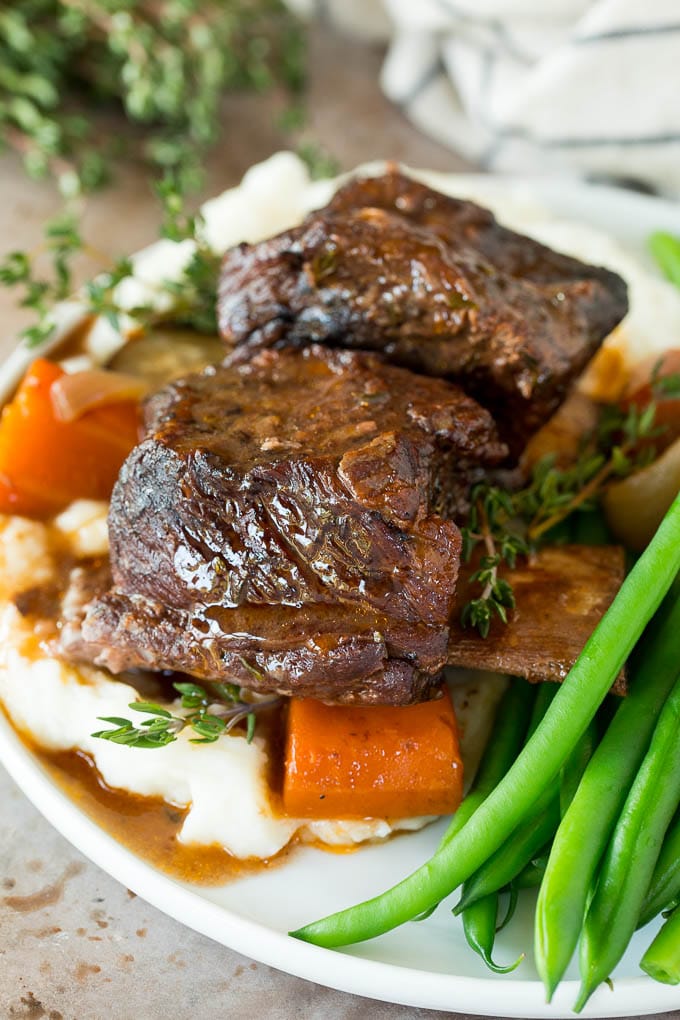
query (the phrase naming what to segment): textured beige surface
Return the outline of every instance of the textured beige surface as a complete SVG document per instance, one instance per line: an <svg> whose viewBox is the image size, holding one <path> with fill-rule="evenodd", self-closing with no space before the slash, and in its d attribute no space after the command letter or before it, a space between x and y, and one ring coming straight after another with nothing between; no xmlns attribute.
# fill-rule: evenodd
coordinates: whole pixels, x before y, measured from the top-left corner
<svg viewBox="0 0 680 1020"><path fill-rule="evenodd" d="M377 1003L328 990L252 962L180 926L135 897L79 855L44 821L0 768L0 798L3 820L0 830L0 1020L17 1017L53 1020L149 1020L183 1017L210 1020L258 1017L270 1020L371 1017L377 1020L445 1016L437 1013ZM438 169L461 170L464 165L448 152L418 134L382 97L376 83L381 54L319 31L313 40L310 106L311 130L345 168L370 158L391 157ZM158 212L142 174L129 166L119 173L116 186L89 201L84 228L94 250L79 261L79 277L83 279L112 258L142 246L154 238ZM236 183L246 167L282 146L283 138L273 125L278 106L269 97L246 97L226 104L224 142L210 163L208 194ZM12 156L0 161L0 252L37 247L43 221L58 208L58 199L50 185L27 182ZM0 356L8 351L24 317L0 291Z"/></svg>

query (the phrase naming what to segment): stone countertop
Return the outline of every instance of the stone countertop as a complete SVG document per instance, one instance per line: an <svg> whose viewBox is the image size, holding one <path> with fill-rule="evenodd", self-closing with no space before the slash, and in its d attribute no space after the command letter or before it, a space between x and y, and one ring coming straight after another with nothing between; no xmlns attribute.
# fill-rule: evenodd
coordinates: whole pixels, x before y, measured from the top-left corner
<svg viewBox="0 0 680 1020"><path fill-rule="evenodd" d="M0 830L0 1017L40 1020L153 1020L188 1016L211 1020L263 1017L272 1020L337 1018L345 1020L368 1016L374 1019L465 1017L378 1003L326 989L251 961L187 929L153 909L83 858L38 813L0 768L0 795L5 823ZM381 95L376 83L382 54L377 48L348 42L321 27L312 36L309 106L310 136L323 144L345 169L371 158L390 157L441 170L468 169L459 158L422 136ZM133 166L122 166L113 187L90 199L85 215L85 232L93 247L79 260L77 274L81 281L118 256L146 245L157 235L158 211L142 172ZM207 195L235 184L248 166L286 145L276 126L277 100L267 96L247 96L225 102L225 138L209 162ZM0 159L0 255L15 249L33 250L39 245L43 222L60 207L52 185L28 181L13 156ZM28 319L2 291L0 357L12 348L17 331Z"/></svg>

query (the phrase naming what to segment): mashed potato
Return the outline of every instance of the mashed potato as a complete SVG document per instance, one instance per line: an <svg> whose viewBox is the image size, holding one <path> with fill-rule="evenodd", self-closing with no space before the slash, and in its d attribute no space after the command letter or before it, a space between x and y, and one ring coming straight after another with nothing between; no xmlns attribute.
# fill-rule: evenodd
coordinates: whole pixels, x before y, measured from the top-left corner
<svg viewBox="0 0 680 1020"><path fill-rule="evenodd" d="M279 816L272 805L267 780L267 742L256 735L249 745L243 736L231 735L207 746L190 743L191 731L180 732L177 741L160 750L125 747L90 736L102 726L99 717L130 716L128 705L139 697L135 688L96 668L70 665L37 649L33 630L9 600L16 594L56 578L57 570L52 551L56 544L77 558L107 553L106 504L78 500L48 524L15 517L0 517L0 697L14 726L47 751L83 750L90 755L108 786L190 808L179 836L183 842L196 845L221 845L238 858L267 858L276 854L296 835L304 841L343 847L386 837L396 830L422 828L431 818L307 821ZM480 729L504 687L500 678L477 678L457 682L455 689L461 723L469 719L470 754L473 759L480 742ZM172 710L181 715L178 703Z"/></svg>
<svg viewBox="0 0 680 1020"><path fill-rule="evenodd" d="M129 716L128 704L138 696L134 688L99 669L69 665L36 649L35 636L10 601L13 594L54 579L57 570L51 551L57 545L76 559L107 554L106 504L78 500L48 524L11 517L0 518L0 696L14 725L43 747L56 752L80 748L90 755L108 786L189 807L179 838L188 844L221 845L237 857L271 858L297 834L301 839L341 846L387 837L393 830L421 828L429 819L308 822L276 815L267 786L267 746L257 735L251 744L235 734L208 745L192 745L186 732L161 751L131 748L91 738L101 716ZM671 345L680 332L680 293L648 271L611 238L587 226L557 221L511 185L490 181L487 187L456 176L420 173L418 177L442 191L476 199L494 210L500 221L561 250L620 272L630 284L631 312L604 345L629 365ZM294 225L311 209L325 204L339 181L310 182L302 162L284 152L251 169L239 185L204 206L206 239L219 251L243 240L253 242ZM468 779L473 773L505 681L501 677L459 675L452 687L461 730ZM162 241L135 257L136 277L122 282L117 297L129 307L158 300L158 282L179 273L193 252L193 243ZM98 320L88 334L86 354L78 359L77 368L106 363L123 342L106 321ZM0 376L0 390L6 392L22 366L14 355ZM605 396L602 372L588 374L582 386L593 396ZM70 304L63 314L72 326L76 305ZM362 172L381 172L383 163L361 168Z"/></svg>
<svg viewBox="0 0 680 1020"><path fill-rule="evenodd" d="M305 821L278 816L272 805L267 784L267 743L257 735L249 745L244 736L230 735L211 745L191 744L191 730L179 733L175 743L154 751L123 747L92 737L102 716L129 716L128 705L139 697L135 688L94 667L72 666L37 650L34 631L10 602L11 597L57 577L53 548L65 549L75 559L107 553L106 504L79 499L48 524L19 517L0 517L0 697L13 724L46 751L68 751L79 749L89 753L107 785L147 797L157 797L190 810L178 836L184 843L205 846L220 845L235 857L264 859L276 855L297 833L302 840L341 848L385 837L397 829L420 829L430 818L366 819L359 821ZM498 677L484 682L480 678L456 684L461 720L471 719L472 745L479 746L478 727L504 688Z"/></svg>

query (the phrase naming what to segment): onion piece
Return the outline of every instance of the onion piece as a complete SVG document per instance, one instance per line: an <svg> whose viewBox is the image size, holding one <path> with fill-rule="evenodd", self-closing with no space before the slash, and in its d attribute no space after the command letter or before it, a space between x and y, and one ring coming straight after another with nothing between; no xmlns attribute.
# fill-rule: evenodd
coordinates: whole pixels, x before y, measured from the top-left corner
<svg viewBox="0 0 680 1020"><path fill-rule="evenodd" d="M680 490L680 439L677 439L657 460L647 467L608 487L603 499L603 506L607 522L613 533L624 545L636 551L642 551L647 545L668 508Z"/></svg>
<svg viewBox="0 0 680 1020"><path fill-rule="evenodd" d="M54 412L58 420L64 422L74 421L85 413L102 406L129 401L138 401L148 393L149 387L145 381L137 377L120 373L94 369L64 375L54 381L50 390L50 395Z"/></svg>
<svg viewBox="0 0 680 1020"><path fill-rule="evenodd" d="M115 370L141 377L156 389L171 381L184 375L202 370L207 365L222 362L226 353L224 344L217 336L200 334L192 330L162 326L155 326L138 338L131 338L112 360L111 367Z"/></svg>

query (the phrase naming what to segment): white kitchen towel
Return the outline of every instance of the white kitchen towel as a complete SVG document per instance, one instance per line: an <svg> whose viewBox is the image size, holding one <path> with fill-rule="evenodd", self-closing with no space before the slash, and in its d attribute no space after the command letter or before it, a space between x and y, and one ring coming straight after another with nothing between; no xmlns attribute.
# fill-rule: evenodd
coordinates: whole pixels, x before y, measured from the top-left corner
<svg viewBox="0 0 680 1020"><path fill-rule="evenodd" d="M299 11L318 14L344 29L391 40L382 73L382 88L424 131L491 171L568 172L595 178L637 182L652 189L680 196L680 0L288 0Z"/></svg>

